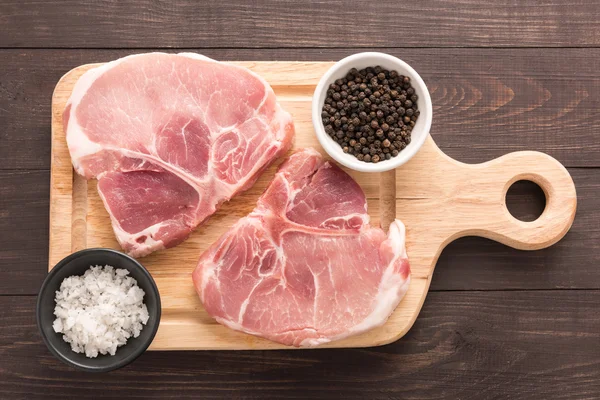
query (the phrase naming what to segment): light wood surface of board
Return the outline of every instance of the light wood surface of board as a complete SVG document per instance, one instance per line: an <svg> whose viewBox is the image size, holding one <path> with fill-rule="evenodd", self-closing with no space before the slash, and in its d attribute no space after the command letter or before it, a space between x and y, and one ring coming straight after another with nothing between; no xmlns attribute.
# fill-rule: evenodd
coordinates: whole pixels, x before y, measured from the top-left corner
<svg viewBox="0 0 600 400"><path fill-rule="evenodd" d="M366 333L320 347L364 347L386 344L401 338L412 326L424 302L438 257L445 246L459 237L471 235L486 237L522 250L535 250L549 246L562 238L571 226L576 212L576 191L569 173L558 161L543 153L528 151L512 153L486 163L471 165L453 160L440 151L430 137L415 157L397 170L381 174L372 174L348 171L361 186L366 194L372 224L387 227L394 216L402 220L407 228L407 247L411 268L411 284L405 297L385 324ZM186 241L177 247L155 253L140 260L152 274L158 285L163 306L161 324L150 350L269 349L288 348L279 344L231 330L217 323L205 312L193 286L191 274L201 253L230 228L237 220L250 212L275 173L279 160L265 172L251 189L225 204ZM97 193L95 180L87 181L73 172L62 124L62 113L75 82L87 70L97 65L89 64L73 69L58 82L52 100L52 136L49 269L72 252L85 248L104 247L119 249L112 230L109 217ZM323 153L313 132L310 109L313 91L319 79L332 64L323 62L235 62L256 72L269 82L283 107L292 114L296 129L294 148L313 147ZM523 222L512 217L505 205L506 191L517 180L529 180L538 184L547 196L546 208L540 217L532 222Z"/></svg>

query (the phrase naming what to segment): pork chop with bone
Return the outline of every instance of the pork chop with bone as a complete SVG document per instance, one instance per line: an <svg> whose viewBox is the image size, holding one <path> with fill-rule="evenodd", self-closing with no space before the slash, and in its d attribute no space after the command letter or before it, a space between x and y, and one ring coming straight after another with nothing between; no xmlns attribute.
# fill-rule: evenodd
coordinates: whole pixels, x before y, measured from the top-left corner
<svg viewBox="0 0 600 400"><path fill-rule="evenodd" d="M233 329L259 336L287 345L300 346L315 346L364 332L384 323L407 291L410 279L410 269L405 248L405 228L399 220L392 222L387 235L382 229L370 226L365 195L359 185L336 165L325 161L316 150L308 149L292 155L282 166L252 213L239 221L202 255L193 274L194 285L207 312L220 323Z"/></svg>
<svg viewBox="0 0 600 400"><path fill-rule="evenodd" d="M262 170L290 148L294 130L291 116L280 107L271 88L262 78L245 68L215 61L193 53L172 54L150 53L126 57L89 70L77 81L63 115L67 142L75 171L88 179L97 178L98 191L111 219L112 226L120 244L131 256L144 256L154 251L174 246L187 238L191 231L215 212L219 205L252 185Z"/></svg>

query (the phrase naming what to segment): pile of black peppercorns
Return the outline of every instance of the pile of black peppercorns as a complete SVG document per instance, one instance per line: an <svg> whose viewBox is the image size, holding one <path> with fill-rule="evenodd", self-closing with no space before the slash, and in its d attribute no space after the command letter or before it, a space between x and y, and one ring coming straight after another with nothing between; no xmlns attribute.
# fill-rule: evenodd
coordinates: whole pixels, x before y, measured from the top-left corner
<svg viewBox="0 0 600 400"><path fill-rule="evenodd" d="M376 66L358 70L354 68L349 71L344 78L338 79L329 86L322 111L322 119L326 133L341 146L344 152L354 155L360 161L376 163L396 156L410 143L412 130L419 116L417 104L418 97L408 77Z"/></svg>

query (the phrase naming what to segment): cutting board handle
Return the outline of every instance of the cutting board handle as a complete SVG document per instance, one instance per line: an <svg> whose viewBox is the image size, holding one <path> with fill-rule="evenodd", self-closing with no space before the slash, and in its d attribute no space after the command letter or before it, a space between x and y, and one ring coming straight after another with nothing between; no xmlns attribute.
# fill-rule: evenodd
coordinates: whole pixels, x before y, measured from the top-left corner
<svg viewBox="0 0 600 400"><path fill-rule="evenodd" d="M544 153L532 151L513 152L483 164L461 164L460 173L464 173L459 190L466 190L465 194L460 194L456 197L472 202L470 209L462 207L464 211L459 225L465 226L458 232L459 236L475 235L489 238L520 250L534 250L547 247L555 243L563 237L572 225L576 210L576 190L572 179L566 168L555 159ZM542 214L535 221L527 222L521 221L512 216L506 206L506 194L511 185L520 180L532 181L541 187L546 197L546 206Z"/></svg>

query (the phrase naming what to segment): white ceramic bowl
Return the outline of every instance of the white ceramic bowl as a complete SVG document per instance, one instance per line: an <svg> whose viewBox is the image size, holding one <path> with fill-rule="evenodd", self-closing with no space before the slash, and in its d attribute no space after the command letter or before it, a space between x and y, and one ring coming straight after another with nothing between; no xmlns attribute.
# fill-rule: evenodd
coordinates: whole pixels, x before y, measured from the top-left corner
<svg viewBox="0 0 600 400"><path fill-rule="evenodd" d="M312 104L312 121L318 139L321 145L332 158L341 164L351 169L364 172L381 172L397 168L406 162L416 154L425 141L430 131L432 120L432 106L430 94L424 82L417 72L405 62L393 56L384 53L374 52L364 52L349 56L339 61L325 73L319 82L314 93ZM343 78L351 68L360 69L379 66L388 70L395 70L401 75L409 76L418 98L417 104L420 115L412 131L410 144L395 157L376 163L369 163L360 161L352 155L343 152L341 146L332 139L324 130L321 114L329 85L337 79Z"/></svg>

